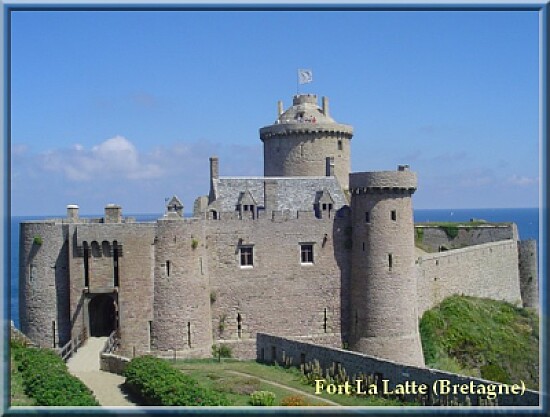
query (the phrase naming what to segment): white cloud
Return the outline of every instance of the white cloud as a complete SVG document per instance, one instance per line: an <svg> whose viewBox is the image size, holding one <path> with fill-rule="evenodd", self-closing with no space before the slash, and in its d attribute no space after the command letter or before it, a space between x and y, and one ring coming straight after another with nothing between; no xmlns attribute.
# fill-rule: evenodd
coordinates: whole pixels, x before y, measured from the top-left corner
<svg viewBox="0 0 550 417"><path fill-rule="evenodd" d="M538 183L538 177L534 177L520 176L515 174L508 178L507 183L514 185L516 185L522 187L533 185Z"/></svg>
<svg viewBox="0 0 550 417"><path fill-rule="evenodd" d="M164 173L161 165L146 162L145 158L141 157L135 146L127 139L122 136L115 136L87 150L81 144L76 144L69 150L56 150L48 151L42 154L42 160L43 168L49 171L60 172L70 180L75 181L86 181L107 178L136 180L161 178Z"/></svg>

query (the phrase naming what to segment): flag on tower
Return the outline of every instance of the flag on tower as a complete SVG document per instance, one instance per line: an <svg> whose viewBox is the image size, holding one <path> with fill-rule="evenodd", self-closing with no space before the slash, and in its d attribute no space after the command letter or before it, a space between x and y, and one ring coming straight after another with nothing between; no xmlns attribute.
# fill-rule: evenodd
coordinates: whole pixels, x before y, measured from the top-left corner
<svg viewBox="0 0 550 417"><path fill-rule="evenodd" d="M312 82L312 70L308 69L299 69L298 72L298 76L299 84L304 84Z"/></svg>

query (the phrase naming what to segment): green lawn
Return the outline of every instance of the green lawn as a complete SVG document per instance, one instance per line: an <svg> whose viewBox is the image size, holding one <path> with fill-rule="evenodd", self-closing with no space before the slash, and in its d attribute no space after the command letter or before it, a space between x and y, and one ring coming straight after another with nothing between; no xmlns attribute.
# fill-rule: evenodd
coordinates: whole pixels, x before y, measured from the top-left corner
<svg viewBox="0 0 550 417"><path fill-rule="evenodd" d="M295 368L285 369L281 367L261 364L253 361L241 361L224 359L220 363L216 360L179 360L174 362L174 366L191 375L204 384L214 389L225 392L235 405L248 405L249 393L255 390L267 390L275 393L277 397L274 405L279 405L282 398L301 394L259 380L259 378L302 391L302 395L309 405L331 405L320 400L323 399L329 400L345 406L400 406L407 405L399 401L375 397L360 397L341 395L330 395L325 393L315 396L320 399L316 401L303 394L314 394L314 387L303 382L300 371ZM231 370L248 375L243 376L232 373Z"/></svg>

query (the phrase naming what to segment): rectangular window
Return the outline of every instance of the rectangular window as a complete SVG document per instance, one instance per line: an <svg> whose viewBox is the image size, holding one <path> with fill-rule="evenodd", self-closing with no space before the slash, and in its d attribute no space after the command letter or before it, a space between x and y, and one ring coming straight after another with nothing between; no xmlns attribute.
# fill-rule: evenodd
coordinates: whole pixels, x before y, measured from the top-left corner
<svg viewBox="0 0 550 417"><path fill-rule="evenodd" d="M313 263L313 244L301 244L301 263Z"/></svg>
<svg viewBox="0 0 550 417"><path fill-rule="evenodd" d="M366 211L368 212L365 212L365 221L366 223L370 223L370 212Z"/></svg>
<svg viewBox="0 0 550 417"><path fill-rule="evenodd" d="M393 256L392 254L388 254L388 262L389 270L392 270L393 264Z"/></svg>
<svg viewBox="0 0 550 417"><path fill-rule="evenodd" d="M391 220L396 221L396 210L392 210L391 213Z"/></svg>
<svg viewBox="0 0 550 417"><path fill-rule="evenodd" d="M253 247L250 246L240 247L240 265L243 266L253 266Z"/></svg>
<svg viewBox="0 0 550 417"><path fill-rule="evenodd" d="M343 144L342 140L338 140L338 150L341 150L339 151L343 150Z"/></svg>

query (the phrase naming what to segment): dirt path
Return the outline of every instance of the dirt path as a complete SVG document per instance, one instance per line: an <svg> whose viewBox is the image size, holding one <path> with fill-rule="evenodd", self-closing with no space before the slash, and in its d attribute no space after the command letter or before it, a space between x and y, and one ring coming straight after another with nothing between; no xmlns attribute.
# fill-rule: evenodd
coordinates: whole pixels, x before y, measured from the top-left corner
<svg viewBox="0 0 550 417"><path fill-rule="evenodd" d="M100 370L99 354L107 341L107 337L90 337L85 344L78 351L75 355L68 360L67 365L70 373L76 376L87 386L93 391L96 398L102 406L136 406L137 404L122 390L121 386L124 382L125 378L121 376Z"/></svg>
<svg viewBox="0 0 550 417"><path fill-rule="evenodd" d="M231 370L225 370L225 372L231 373L236 375L248 377L252 377L256 378L265 383L273 385L287 390L292 391L301 395L306 396L317 401L326 403L335 406L343 407L342 405L327 399L325 399L319 396L312 394L306 392L286 385L269 380L261 378L259 378L254 375L237 371Z"/></svg>

